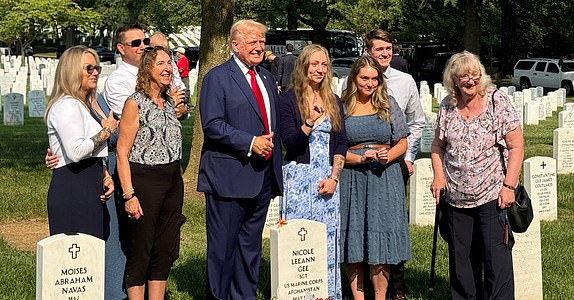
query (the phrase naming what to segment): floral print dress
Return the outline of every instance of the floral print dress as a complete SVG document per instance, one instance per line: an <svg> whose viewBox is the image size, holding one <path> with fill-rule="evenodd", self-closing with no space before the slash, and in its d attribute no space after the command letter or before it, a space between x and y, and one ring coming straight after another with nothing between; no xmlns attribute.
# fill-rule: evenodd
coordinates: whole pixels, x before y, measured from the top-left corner
<svg viewBox="0 0 574 300"><path fill-rule="evenodd" d="M341 284L339 264L339 229L340 225L339 208L339 187L337 186L335 193L331 195L319 195L318 190L319 182L331 176L332 169L329 157L329 147L331 124L327 118L313 128L309 138L310 164L298 163L293 161L287 162L283 165L284 187L284 195L282 205L282 216L284 220L297 219L304 219L317 221L326 224L327 232L328 289L330 299L341 299Z"/></svg>

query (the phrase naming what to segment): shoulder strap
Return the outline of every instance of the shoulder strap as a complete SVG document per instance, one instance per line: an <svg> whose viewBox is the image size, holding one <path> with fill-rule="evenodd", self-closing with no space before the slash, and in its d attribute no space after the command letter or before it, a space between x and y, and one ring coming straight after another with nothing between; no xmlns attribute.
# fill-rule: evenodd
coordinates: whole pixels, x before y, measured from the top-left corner
<svg viewBox="0 0 574 300"><path fill-rule="evenodd" d="M497 141L495 141L495 144L499 151L500 155L502 169L504 174L506 174L507 171L504 156L504 150L502 145ZM498 91L498 89L496 89L492 94L491 98L493 111L492 112L493 116L494 116L495 110L495 95ZM493 117L493 121L494 123L494 119Z"/></svg>

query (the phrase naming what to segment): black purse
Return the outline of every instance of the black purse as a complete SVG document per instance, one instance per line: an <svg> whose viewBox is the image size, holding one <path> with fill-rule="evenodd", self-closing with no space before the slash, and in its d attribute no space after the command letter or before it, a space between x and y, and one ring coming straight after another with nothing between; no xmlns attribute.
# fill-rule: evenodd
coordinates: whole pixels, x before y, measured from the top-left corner
<svg viewBox="0 0 574 300"><path fill-rule="evenodd" d="M514 191L515 201L508 209L507 214L509 223L512 231L516 233L522 233L526 232L533 219L534 214L530 197L522 184L520 182ZM504 149L505 147L496 141L496 145L498 148L500 153L502 168L505 175L507 171L504 156ZM493 114L494 112L494 96L495 92L492 95Z"/></svg>

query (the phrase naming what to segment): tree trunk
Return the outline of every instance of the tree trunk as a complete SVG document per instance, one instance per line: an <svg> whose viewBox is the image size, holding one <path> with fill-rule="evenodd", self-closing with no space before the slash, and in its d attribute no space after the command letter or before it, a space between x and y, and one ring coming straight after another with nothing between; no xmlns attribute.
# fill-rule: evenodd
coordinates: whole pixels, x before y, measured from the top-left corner
<svg viewBox="0 0 574 300"><path fill-rule="evenodd" d="M287 11L287 29L290 30L296 30L298 26L299 9L298 8L300 4L299 1L288 1L286 13Z"/></svg>
<svg viewBox="0 0 574 300"><path fill-rule="evenodd" d="M202 21L201 26L200 51L200 66L195 95L199 95L203 78L209 70L227 60L230 56L230 49L228 41L229 37L229 31L233 23L234 0L223 1L217 0L201 0ZM200 194L196 193L197 179L201 150L203 143L203 135L199 112L199 97L194 109L194 121L192 142L189 160L183 175L186 186L186 191L194 198L201 198Z"/></svg>
<svg viewBox="0 0 574 300"><path fill-rule="evenodd" d="M513 74L513 64L516 60L516 58L513 50L515 47L516 42L514 38L516 34L516 26L505 26L505 24L516 24L516 3L512 0L500 0L501 16L501 54L500 58L501 64L498 71L502 75Z"/></svg>
<svg viewBox="0 0 574 300"><path fill-rule="evenodd" d="M483 0L465 0L465 21L464 44L464 48L468 51L480 56L480 41L481 31L480 24L481 12Z"/></svg>

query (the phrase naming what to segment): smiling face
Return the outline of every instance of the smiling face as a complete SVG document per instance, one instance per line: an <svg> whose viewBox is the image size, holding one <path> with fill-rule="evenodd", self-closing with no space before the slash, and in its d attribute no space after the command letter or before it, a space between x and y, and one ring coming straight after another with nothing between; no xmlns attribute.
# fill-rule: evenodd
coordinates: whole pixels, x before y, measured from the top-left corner
<svg viewBox="0 0 574 300"><path fill-rule="evenodd" d="M361 68L355 78L355 83L357 87L357 91L360 98L364 99L366 98L370 98L371 96L376 90L379 85L379 75L376 69L369 66L364 66L366 67Z"/></svg>
<svg viewBox="0 0 574 300"><path fill-rule="evenodd" d="M82 69L83 67L82 76L82 81L81 88L83 92L87 95L92 91L97 88L97 84L99 73L97 69L93 69L91 74L87 71L92 67L97 66L97 62L95 57L90 53L84 53L82 57Z"/></svg>
<svg viewBox="0 0 574 300"><path fill-rule="evenodd" d="M265 34L255 27L243 27L231 41L233 51L237 58L243 62L248 67L254 67L263 61L265 44Z"/></svg>
<svg viewBox="0 0 574 300"><path fill-rule="evenodd" d="M152 65L152 68L150 73L151 77L151 81L157 84L161 88L163 88L170 85L173 70L170 57L166 52L162 50L158 50L156 57Z"/></svg>
<svg viewBox="0 0 574 300"><path fill-rule="evenodd" d="M145 38L145 34L142 30L138 29L132 29L125 32L123 36L123 41L117 44L117 48L121 55L124 62L137 67L140 62L142 53L144 48L149 47L143 41ZM136 40L140 40L139 46L132 47L131 43Z"/></svg>
<svg viewBox="0 0 574 300"><path fill-rule="evenodd" d="M309 85L318 86L322 81L325 77L327 71L328 73L328 59L324 51L316 51L310 55L309 60L309 64L307 74L309 81Z"/></svg>
<svg viewBox="0 0 574 300"><path fill-rule="evenodd" d="M383 40L377 39L373 39L371 43L372 43L372 47L366 49L368 54L376 59L385 70L389 65L393 55L392 44Z"/></svg>
<svg viewBox="0 0 574 300"><path fill-rule="evenodd" d="M462 96L466 98L471 98L479 93L479 86L482 75L479 68L475 66L471 66L466 72L462 72L463 74L458 75L455 80L457 86L460 91Z"/></svg>

